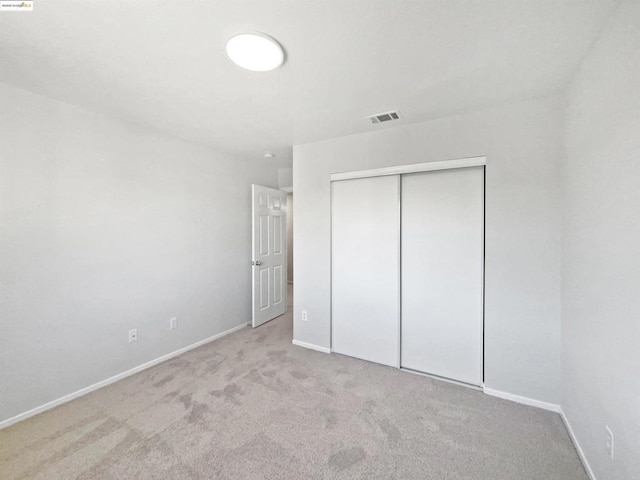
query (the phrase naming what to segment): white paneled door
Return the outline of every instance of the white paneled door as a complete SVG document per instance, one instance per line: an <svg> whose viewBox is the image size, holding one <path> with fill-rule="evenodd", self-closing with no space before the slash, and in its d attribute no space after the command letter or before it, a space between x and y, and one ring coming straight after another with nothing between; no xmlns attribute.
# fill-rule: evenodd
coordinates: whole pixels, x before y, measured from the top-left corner
<svg viewBox="0 0 640 480"><path fill-rule="evenodd" d="M402 286L401 363L402 367L443 377L474 385L482 385L483 345L483 276L484 254L484 166L402 175L402 235Z"/></svg>
<svg viewBox="0 0 640 480"><path fill-rule="evenodd" d="M256 327L276 317L285 313L287 304L286 251L286 193L278 190L254 184L252 188L252 270L252 326Z"/></svg>
<svg viewBox="0 0 640 480"><path fill-rule="evenodd" d="M391 176L338 181L332 183L332 347L335 352L391 366L399 366L399 261L400 249L399 226L400 217L399 206L400 176Z"/></svg>

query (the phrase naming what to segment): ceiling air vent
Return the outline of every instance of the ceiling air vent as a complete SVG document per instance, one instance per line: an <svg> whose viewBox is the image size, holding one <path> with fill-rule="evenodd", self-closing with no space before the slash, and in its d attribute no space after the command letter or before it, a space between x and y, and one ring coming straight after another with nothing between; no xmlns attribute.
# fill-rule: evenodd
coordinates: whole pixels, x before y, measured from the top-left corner
<svg viewBox="0 0 640 480"><path fill-rule="evenodd" d="M384 123L385 122L397 120L400 118L399 111L392 111L390 112L382 113L369 116L365 117L370 120L372 124Z"/></svg>

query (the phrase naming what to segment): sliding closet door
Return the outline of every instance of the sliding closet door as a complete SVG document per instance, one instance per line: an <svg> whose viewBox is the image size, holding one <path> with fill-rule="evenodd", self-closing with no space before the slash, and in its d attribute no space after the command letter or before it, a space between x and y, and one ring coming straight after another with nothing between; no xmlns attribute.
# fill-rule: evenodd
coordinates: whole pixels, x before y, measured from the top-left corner
<svg viewBox="0 0 640 480"><path fill-rule="evenodd" d="M484 187L484 167L473 167L403 175L402 180L402 328L401 366L407 368L475 385L482 384L483 326Z"/></svg>
<svg viewBox="0 0 640 480"><path fill-rule="evenodd" d="M335 352L391 366L399 366L399 250L400 246L399 231L399 176L380 177L332 182L332 347Z"/></svg>

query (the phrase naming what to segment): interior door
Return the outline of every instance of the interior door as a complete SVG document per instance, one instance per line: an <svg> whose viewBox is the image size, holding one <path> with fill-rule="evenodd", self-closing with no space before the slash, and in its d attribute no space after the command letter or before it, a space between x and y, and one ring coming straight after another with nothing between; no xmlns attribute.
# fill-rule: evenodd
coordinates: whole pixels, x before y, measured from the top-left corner
<svg viewBox="0 0 640 480"><path fill-rule="evenodd" d="M252 248L253 252L252 267L253 271L252 280L252 324L254 328L276 317L285 313L287 304L286 267L286 192L254 184L252 188Z"/></svg>
<svg viewBox="0 0 640 480"><path fill-rule="evenodd" d="M484 205L484 166L402 175L402 289L401 366L407 368L475 385L482 385L483 331Z"/></svg>
<svg viewBox="0 0 640 480"><path fill-rule="evenodd" d="M399 261L400 249L399 228L399 196L400 178L396 175L391 176L338 181L332 183L332 348L335 352L382 364L399 367Z"/></svg>

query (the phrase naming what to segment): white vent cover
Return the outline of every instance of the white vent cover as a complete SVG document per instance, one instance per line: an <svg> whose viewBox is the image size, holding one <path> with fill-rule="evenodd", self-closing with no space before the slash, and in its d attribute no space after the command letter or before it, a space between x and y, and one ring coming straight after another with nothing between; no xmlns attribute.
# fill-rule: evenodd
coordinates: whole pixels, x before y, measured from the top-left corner
<svg viewBox="0 0 640 480"><path fill-rule="evenodd" d="M390 112L381 113L365 117L370 120L372 124L384 123L385 122L397 120L401 117L398 111L392 111Z"/></svg>

